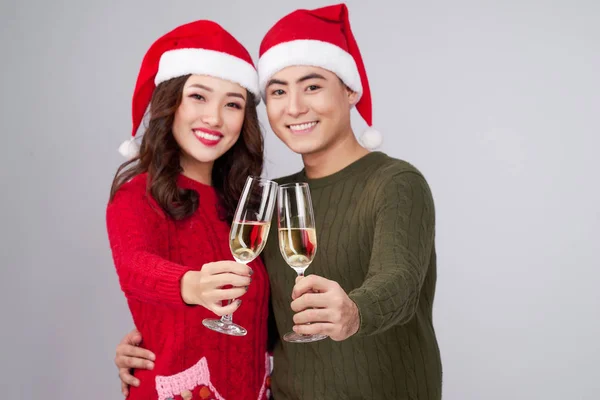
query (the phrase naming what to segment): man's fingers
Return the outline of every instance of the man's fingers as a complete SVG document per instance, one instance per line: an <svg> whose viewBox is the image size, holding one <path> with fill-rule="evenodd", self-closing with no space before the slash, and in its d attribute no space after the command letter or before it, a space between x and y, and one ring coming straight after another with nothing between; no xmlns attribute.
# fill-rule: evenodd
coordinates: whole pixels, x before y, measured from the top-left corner
<svg viewBox="0 0 600 400"><path fill-rule="evenodd" d="M324 334L329 336L332 329L333 329L333 325L328 323L314 323L316 324L302 325L294 325L293 331L299 334L305 335L320 334Z"/></svg>
<svg viewBox="0 0 600 400"><path fill-rule="evenodd" d="M292 299L296 299L301 296L305 293L314 292L324 292L331 288L333 284L337 283L316 275L309 275L297 281L293 289L292 294Z"/></svg>
<svg viewBox="0 0 600 400"><path fill-rule="evenodd" d="M215 304L211 309L216 315L221 316L229 314L231 314L237 310L241 304L241 299L240 301L239 299L234 301L230 304L226 306L220 306Z"/></svg>
<svg viewBox="0 0 600 400"><path fill-rule="evenodd" d="M142 340L142 337L140 333L137 329L133 329L133 330L123 337L120 343L121 344L128 344L136 346L140 344Z"/></svg>
<svg viewBox="0 0 600 400"><path fill-rule="evenodd" d="M127 397L129 392L128 388L130 387L125 383L122 380L121 382L121 391L124 397Z"/></svg>
<svg viewBox="0 0 600 400"><path fill-rule="evenodd" d="M155 361L155 355L150 351L146 349L137 346L126 344L121 344L117 347L117 351L116 353L117 357L121 356L128 357L132 357L139 358L152 361Z"/></svg>
<svg viewBox="0 0 600 400"><path fill-rule="evenodd" d="M140 383L138 379L131 375L128 369L123 368L119 370L119 376L122 382L123 383L130 386L138 387Z"/></svg>
<svg viewBox="0 0 600 400"><path fill-rule="evenodd" d="M296 312L300 312L308 308L325 308L329 305L330 301L328 300L330 296L325 293L314 293L310 292L306 293L292 301L291 306L292 310Z"/></svg>
<svg viewBox="0 0 600 400"><path fill-rule="evenodd" d="M327 309L305 309L305 310L294 315L293 320L294 324L297 325L322 322L327 323L333 323L331 316L331 310Z"/></svg>
<svg viewBox="0 0 600 400"><path fill-rule="evenodd" d="M137 369L148 369L150 370L154 368L154 363L146 359L121 355L118 355L115 359L115 363L119 368L128 369L132 368Z"/></svg>

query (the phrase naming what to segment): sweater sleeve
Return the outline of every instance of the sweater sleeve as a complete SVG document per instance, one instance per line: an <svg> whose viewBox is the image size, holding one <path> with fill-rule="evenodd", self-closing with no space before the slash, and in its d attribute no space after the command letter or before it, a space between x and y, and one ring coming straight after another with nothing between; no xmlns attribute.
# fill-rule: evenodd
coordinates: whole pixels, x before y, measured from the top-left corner
<svg viewBox="0 0 600 400"><path fill-rule="evenodd" d="M186 306L181 296L180 281L183 275L191 269L168 260L169 249L168 230L168 221L165 215L156 203L151 201L150 197L146 193L145 188L134 182L130 182L122 186L107 207L106 220L109 240L117 273L121 287L128 300L136 300L147 303L178 306Z"/></svg>
<svg viewBox="0 0 600 400"><path fill-rule="evenodd" d="M404 172L396 174L382 184L377 192L375 202L376 208L373 244L368 272L364 283L358 288L350 292L349 296L357 305L360 316L360 326L357 335L362 336L380 333L395 325L408 322L415 313L419 300L419 296L428 268L434 240L434 225L435 221L433 200L428 185L422 176L414 172Z"/></svg>

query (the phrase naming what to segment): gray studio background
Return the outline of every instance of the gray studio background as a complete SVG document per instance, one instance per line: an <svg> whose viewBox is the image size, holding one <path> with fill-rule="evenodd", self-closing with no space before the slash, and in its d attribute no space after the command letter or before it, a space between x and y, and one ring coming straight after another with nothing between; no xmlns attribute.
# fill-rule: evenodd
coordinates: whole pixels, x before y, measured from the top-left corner
<svg viewBox="0 0 600 400"><path fill-rule="evenodd" d="M599 259L600 197L597 154L600 147L600 1L475 1L355 1L348 1L354 32L360 45L371 80L375 127L386 135L382 151L413 163L425 173L436 199L439 277L434 316L444 363L444 400L514 400L518 399L591 400L600 398L600 263ZM133 326L112 263L105 231L104 214L111 178L122 159L115 149L130 133L130 100L141 60L152 41L177 25L199 18L215 19L244 42L256 58L261 37L277 19L297 7L312 8L328 4L322 1L74 1L1 1L0 6L0 172L1 176L0 391L5 399L116 399L121 397L113 360L116 343ZM275 177L300 170L302 160L278 142L264 118L267 156L266 176ZM364 130L364 122L355 114L356 132Z"/></svg>

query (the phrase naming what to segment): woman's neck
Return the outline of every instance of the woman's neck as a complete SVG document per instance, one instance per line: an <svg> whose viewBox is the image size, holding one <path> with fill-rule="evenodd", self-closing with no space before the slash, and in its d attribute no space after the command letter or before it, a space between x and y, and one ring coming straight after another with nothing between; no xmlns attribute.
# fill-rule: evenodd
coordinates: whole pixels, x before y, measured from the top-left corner
<svg viewBox="0 0 600 400"><path fill-rule="evenodd" d="M183 175L191 179L209 186L212 186L212 173L214 162L200 162L195 160L191 160L186 157L182 157L180 163L183 171Z"/></svg>

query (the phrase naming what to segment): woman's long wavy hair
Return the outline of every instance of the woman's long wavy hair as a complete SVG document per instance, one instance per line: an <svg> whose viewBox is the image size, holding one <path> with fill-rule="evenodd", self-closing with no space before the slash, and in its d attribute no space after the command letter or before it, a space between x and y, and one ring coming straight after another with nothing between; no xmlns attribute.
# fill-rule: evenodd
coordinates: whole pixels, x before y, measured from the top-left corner
<svg viewBox="0 0 600 400"><path fill-rule="evenodd" d="M182 170L180 163L180 148L173 135L172 128L176 111L181 103L184 85L190 75L186 75L159 84L154 91L150 106L150 119L141 143L139 155L121 165L116 172L112 185L110 195L110 201L122 185L139 174L148 173L147 182L148 192L168 215L177 221L187 218L197 210L199 203L199 194L194 190L178 188L177 179ZM231 223L241 193L248 175L260 176L262 172L264 145L257 114L254 96L248 91L244 119L239 139L228 151L215 161L212 173L212 184L220 199L220 218Z"/></svg>

